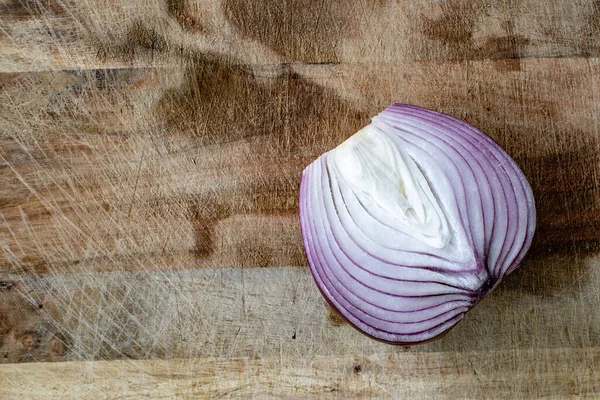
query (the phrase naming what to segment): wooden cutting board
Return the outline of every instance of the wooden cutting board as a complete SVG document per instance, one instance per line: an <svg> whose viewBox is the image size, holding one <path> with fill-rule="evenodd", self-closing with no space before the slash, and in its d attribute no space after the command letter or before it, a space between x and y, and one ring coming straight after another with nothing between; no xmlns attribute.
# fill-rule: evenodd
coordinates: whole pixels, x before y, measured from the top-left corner
<svg viewBox="0 0 600 400"><path fill-rule="evenodd" d="M193 397L398 398L593 398L600 395L600 9L596 0L448 0L346 1L270 0L140 1L3 0L0 9L0 398L124 398ZM306 268L297 217L299 175L306 165L368 123L370 118L394 101L410 103L456 115L487 133L512 155L530 181L536 197L539 224L532 250L522 265L443 339L413 348L388 346L362 336L327 307Z"/></svg>

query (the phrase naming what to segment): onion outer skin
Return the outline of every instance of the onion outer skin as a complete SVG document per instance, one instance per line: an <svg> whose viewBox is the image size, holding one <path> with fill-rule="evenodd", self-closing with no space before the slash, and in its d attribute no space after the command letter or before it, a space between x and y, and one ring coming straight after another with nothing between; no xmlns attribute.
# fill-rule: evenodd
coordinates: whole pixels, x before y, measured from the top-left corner
<svg viewBox="0 0 600 400"><path fill-rule="evenodd" d="M536 216L532 191L522 172L506 152L486 135L464 122L445 114L410 105L394 104L372 119L371 123L336 148L322 155L304 170L300 186L299 213L303 241L310 270L321 293L333 308L361 332L375 339L394 344L406 345L424 343L439 337L453 328L475 304L499 283L503 276L513 271L524 257L531 244L535 228Z"/></svg>

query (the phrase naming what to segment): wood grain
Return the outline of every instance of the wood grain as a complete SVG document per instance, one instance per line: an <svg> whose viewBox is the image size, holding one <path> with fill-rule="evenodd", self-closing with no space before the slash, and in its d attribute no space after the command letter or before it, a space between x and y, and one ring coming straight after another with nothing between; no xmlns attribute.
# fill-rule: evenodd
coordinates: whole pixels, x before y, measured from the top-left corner
<svg viewBox="0 0 600 400"><path fill-rule="evenodd" d="M432 397L479 398L492 392L499 398L591 398L598 395L599 300L600 242L600 8L596 0L374 1L277 1L221 0L199 1L0 0L0 363L14 363L0 368L0 398L171 396L175 397L426 398ZM538 228L531 254L514 274L441 340L411 349L390 347L362 336L326 307L306 268L297 217L297 194L300 172L317 156L342 142L391 102L407 102L453 114L486 132L513 156L533 186L538 212ZM45 361L57 363L14 365Z"/></svg>
<svg viewBox="0 0 600 400"><path fill-rule="evenodd" d="M536 194L539 222L534 251L547 252L574 248L591 252L597 250L600 221L598 116L600 111L599 59L521 59L518 74L504 60L468 62L409 62L372 68L354 64L302 67L302 78L289 72L266 78L250 74L234 66L196 59L183 72L175 68L23 74L7 76L0 95L3 115L1 140L4 188L2 192L3 242L0 263L5 270L49 272L124 269L139 269L149 259L158 258L168 268L305 264L296 214L298 179L303 168L321 153L332 148L368 122L368 117L392 102L411 102L462 117L494 138L520 163ZM557 102L558 93L569 101Z"/></svg>
<svg viewBox="0 0 600 400"><path fill-rule="evenodd" d="M335 357L316 357L232 358L225 361L221 358L149 361L129 361L29 364L0 366L0 396L6 399L36 399L175 398L279 398L334 399L393 398L505 399L541 397L549 399L596 399L600 389L600 381L596 379L600 354L597 348L583 348L576 351L561 349L534 349L523 351L444 353L399 353L388 356L372 356L350 355Z"/></svg>
<svg viewBox="0 0 600 400"><path fill-rule="evenodd" d="M363 63L423 60L458 60L511 59L534 57L596 57L600 55L600 8L595 0L513 0L509 1L489 0L474 2L470 0L424 1L391 0L387 1L361 0L348 5L345 1L316 2L309 0L288 0L283 5L276 1L256 2L249 0L169 1L112 1L109 6L99 0L3 0L0 22L4 28L0 37L0 48L5 55L0 62L0 71L11 72L107 68L173 64L173 59L199 53L225 56L248 66L270 62L302 62L315 63L346 62Z"/></svg>
<svg viewBox="0 0 600 400"><path fill-rule="evenodd" d="M158 271L96 272L5 277L4 282L12 288L0 293L0 314L7 329L3 335L5 344L0 362L173 358L234 357L260 357L364 354L394 354L404 350L368 339L339 318L327 313L325 303L306 268L291 267L251 268L229 268L170 271L164 266ZM600 313L589 311L600 309L600 258L584 258L576 260L566 256L554 256L528 261L516 272L505 279L500 287L472 310L454 330L440 340L411 349L418 352L461 351L496 351L507 349L579 348L600 346Z"/></svg>

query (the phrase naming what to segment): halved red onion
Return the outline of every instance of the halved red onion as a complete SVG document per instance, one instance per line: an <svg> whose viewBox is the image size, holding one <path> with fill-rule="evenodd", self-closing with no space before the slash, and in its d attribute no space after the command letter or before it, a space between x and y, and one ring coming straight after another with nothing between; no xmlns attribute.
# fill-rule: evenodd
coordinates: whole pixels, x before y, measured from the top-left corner
<svg viewBox="0 0 600 400"><path fill-rule="evenodd" d="M300 190L300 220L304 244L311 272L322 294L337 311L362 332L377 339L398 344L415 344L430 340L449 330L507 274L514 270L530 247L535 227L535 207L531 188L518 166L494 141L470 125L451 116L410 105L394 104L372 119L371 123L334 149L322 155L304 170Z"/></svg>

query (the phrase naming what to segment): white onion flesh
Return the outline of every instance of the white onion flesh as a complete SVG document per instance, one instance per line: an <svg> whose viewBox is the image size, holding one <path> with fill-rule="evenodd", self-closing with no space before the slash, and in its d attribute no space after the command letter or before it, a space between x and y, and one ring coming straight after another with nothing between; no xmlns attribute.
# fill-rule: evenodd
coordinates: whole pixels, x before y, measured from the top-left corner
<svg viewBox="0 0 600 400"><path fill-rule="evenodd" d="M374 118L371 123L334 149L322 155L304 170L300 190L300 223L309 266L319 288L331 305L359 330L374 338L397 344L413 344L428 341L449 330L506 275L517 267L530 246L535 228L535 207L531 188L515 162L489 137L466 123L447 115L413 106L394 104Z"/></svg>

